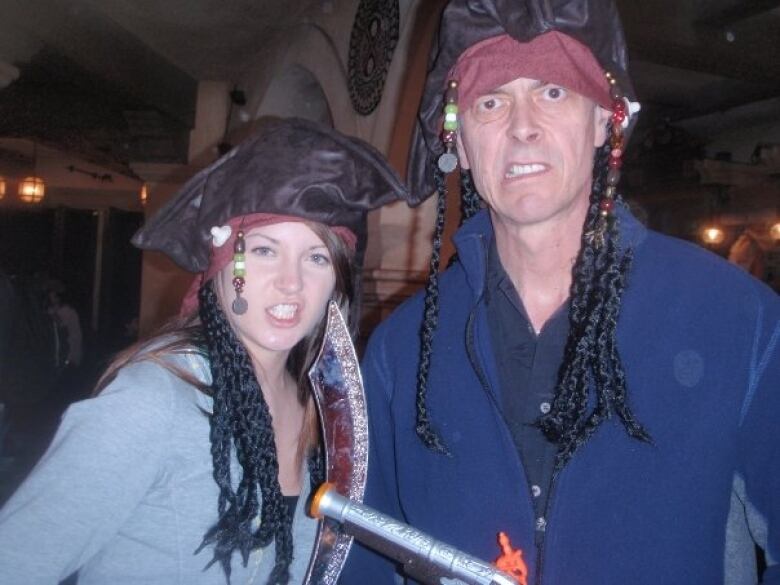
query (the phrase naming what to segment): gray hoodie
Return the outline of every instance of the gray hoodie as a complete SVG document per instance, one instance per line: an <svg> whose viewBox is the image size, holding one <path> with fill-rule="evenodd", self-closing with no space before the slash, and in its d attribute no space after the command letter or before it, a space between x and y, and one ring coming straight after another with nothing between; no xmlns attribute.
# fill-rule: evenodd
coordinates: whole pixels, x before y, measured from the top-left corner
<svg viewBox="0 0 780 585"><path fill-rule="evenodd" d="M10 585L54 585L78 569L80 585L225 585L226 577L217 563L204 572L203 568L213 556L210 547L194 555L206 531L216 522L218 489L212 475L208 414L212 409L211 399L164 368L148 361L123 367L115 380L96 397L74 404L67 410L52 444L31 474L0 512L0 583ZM293 529L294 554L290 583L301 583L306 571L318 523L306 515L304 507L309 494L308 474L295 513ZM245 568L237 553L233 557L231 585L264 584L274 564L274 544L252 554ZM178 366L189 369L200 379L208 383L210 376L206 360L194 353L174 357ZM233 478L237 478L238 466L234 460Z"/></svg>

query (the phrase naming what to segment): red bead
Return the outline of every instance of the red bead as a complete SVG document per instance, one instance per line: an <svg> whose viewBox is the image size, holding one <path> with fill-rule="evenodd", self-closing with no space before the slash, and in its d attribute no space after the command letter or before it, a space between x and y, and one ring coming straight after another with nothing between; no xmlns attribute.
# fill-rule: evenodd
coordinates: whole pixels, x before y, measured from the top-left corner
<svg viewBox="0 0 780 585"><path fill-rule="evenodd" d="M606 212L608 213L612 211L614 207L614 201L610 199L602 199L599 204L599 207L601 211Z"/></svg>
<svg viewBox="0 0 780 585"><path fill-rule="evenodd" d="M232 281L233 287L238 290L244 289L243 288L245 284L245 281L243 277L234 277Z"/></svg>
<svg viewBox="0 0 780 585"><path fill-rule="evenodd" d="M620 168L622 165L622 159L619 157L611 157L609 161L609 166L612 168Z"/></svg>
<svg viewBox="0 0 780 585"><path fill-rule="evenodd" d="M626 116L625 112L617 111L616 111L612 114L612 118L613 122L617 123L621 123L625 120Z"/></svg>
<svg viewBox="0 0 780 585"><path fill-rule="evenodd" d="M613 103L613 111L617 112L621 112L625 113L626 111L626 105L624 100L620 99L619 100L615 100Z"/></svg>

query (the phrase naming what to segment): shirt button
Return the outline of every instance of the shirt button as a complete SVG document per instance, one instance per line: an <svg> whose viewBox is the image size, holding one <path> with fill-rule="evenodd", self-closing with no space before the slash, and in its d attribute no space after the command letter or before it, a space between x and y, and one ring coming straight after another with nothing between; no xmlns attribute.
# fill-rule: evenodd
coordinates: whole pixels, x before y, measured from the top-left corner
<svg viewBox="0 0 780 585"><path fill-rule="evenodd" d="M551 406L549 402L542 402L540 405L540 411L544 414L546 414L550 412L551 408Z"/></svg>
<svg viewBox="0 0 780 585"><path fill-rule="evenodd" d="M540 496L542 491L539 485L532 485L531 487L531 491L534 498L535 498Z"/></svg>
<svg viewBox="0 0 780 585"><path fill-rule="evenodd" d="M547 523L545 518L544 517L540 517L535 520L537 521L536 522L535 527L536 531L543 532L546 530L546 525Z"/></svg>

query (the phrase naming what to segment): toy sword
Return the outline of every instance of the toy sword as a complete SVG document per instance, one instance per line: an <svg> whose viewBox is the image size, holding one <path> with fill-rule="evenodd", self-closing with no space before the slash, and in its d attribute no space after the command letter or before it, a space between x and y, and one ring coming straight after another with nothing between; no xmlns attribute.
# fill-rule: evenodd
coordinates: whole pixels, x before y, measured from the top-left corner
<svg viewBox="0 0 780 585"><path fill-rule="evenodd" d="M439 585L517 585L525 582L523 574L518 574L518 580L491 564L461 551L422 532L360 503L355 502L337 493L335 486L325 483L317 490L311 505L312 514L318 517L330 518L342 524L345 530L365 545L399 562L407 575L423 583Z"/></svg>
<svg viewBox="0 0 780 585"><path fill-rule="evenodd" d="M362 502L366 483L368 459L368 428L365 399L358 361L347 326L336 303L331 301L328 306L326 327L320 352L309 373L315 401L318 410L325 457L325 479L352 500ZM340 529L338 523L329 519L323 519L320 523L312 557L308 569L304 584L335 585L343 566L354 538Z"/></svg>
<svg viewBox="0 0 780 585"><path fill-rule="evenodd" d="M519 550L513 550L503 532L499 537L503 553L494 566L435 539L405 524L362 505L366 484L368 460L368 426L365 397L357 358L348 329L337 305L331 301L328 307L327 323L320 352L309 372L315 402L318 410L325 456L325 482L318 490L312 501L312 515L321 519L304 585L336 585L354 537L366 545L401 563L408 575L424 583L443 585L525 585L526 570Z"/></svg>

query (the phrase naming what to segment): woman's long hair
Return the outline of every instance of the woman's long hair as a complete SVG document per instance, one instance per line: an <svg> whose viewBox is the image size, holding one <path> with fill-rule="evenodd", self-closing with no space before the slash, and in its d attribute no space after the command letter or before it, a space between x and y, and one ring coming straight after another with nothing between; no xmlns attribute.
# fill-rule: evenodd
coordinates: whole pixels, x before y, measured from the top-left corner
<svg viewBox="0 0 780 585"><path fill-rule="evenodd" d="M153 361L212 397L213 409L209 420L213 474L219 489L217 521L205 534L196 552L213 545L213 556L205 568L219 562L229 582L233 552L238 551L245 565L252 551L276 541L275 564L268 582L272 584L288 582L293 549L291 512L284 503L278 479L278 458L270 413L248 352L229 323L212 282L207 282L199 290L199 314L185 319L174 319L159 330L151 339L135 344L117 356L98 383L98 391L113 380L121 367L139 361ZM300 437L296 462L300 465L307 459L313 484L322 480L322 462L317 449L319 440L318 425L307 374L319 350L325 326L325 318L291 350L286 367L297 383L297 397L305 409L303 430ZM341 239L327 225L305 222L328 247L336 279L332 299L338 303L344 315L348 317L353 295L351 253ZM172 353L202 353L209 361L212 378L211 385L204 384L190 372L178 367L169 358ZM240 466L240 477L233 479L230 466L234 458Z"/></svg>
<svg viewBox="0 0 780 585"><path fill-rule="evenodd" d="M229 580L232 554L237 549L246 565L250 553L275 541L276 549L275 565L269 578L269 584L288 583L293 549L291 512L284 504L278 477L278 458L270 413L246 348L238 340L224 313L213 286L207 285L199 290L200 316L207 345L212 375L213 414L210 420L214 478L219 488L218 521L205 535L199 550L208 545L213 545L214 553L210 564L219 561ZM313 449L318 440L316 417L306 374L318 351L324 329L324 321L295 346L288 357L288 369L298 382L298 400L306 409L304 430L299 441L299 459L307 456L313 475L317 475L321 465ZM326 227L306 222L328 247L336 276L334 299L347 315L352 294L350 265L347 249L339 237ZM241 477L233 481L230 464L234 455L241 468ZM260 512L260 526L253 525Z"/></svg>
<svg viewBox="0 0 780 585"><path fill-rule="evenodd" d="M609 221L603 244L599 247L589 233L596 229L599 218L599 205L606 187L610 146L608 141L596 151L589 208L584 225L581 248L573 269L573 278L570 292L571 306L569 314L570 327L551 411L539 420L539 425L546 436L559 446L555 469L560 469L603 421L617 414L630 436L645 441L651 439L628 406L625 376L616 343L616 331L622 295L625 288L632 259L631 250L620 251L619 227L615 218ZM424 317L421 329L421 352L416 399L417 417L416 431L421 441L432 451L447 453L446 446L432 425L427 406L427 383L434 336L438 320L438 271L446 192L441 171L435 169L439 200L434 238L434 248L424 302ZM480 199L469 172L461 172L461 213L465 220L477 213ZM595 389L595 408L589 411L588 400L591 386Z"/></svg>

